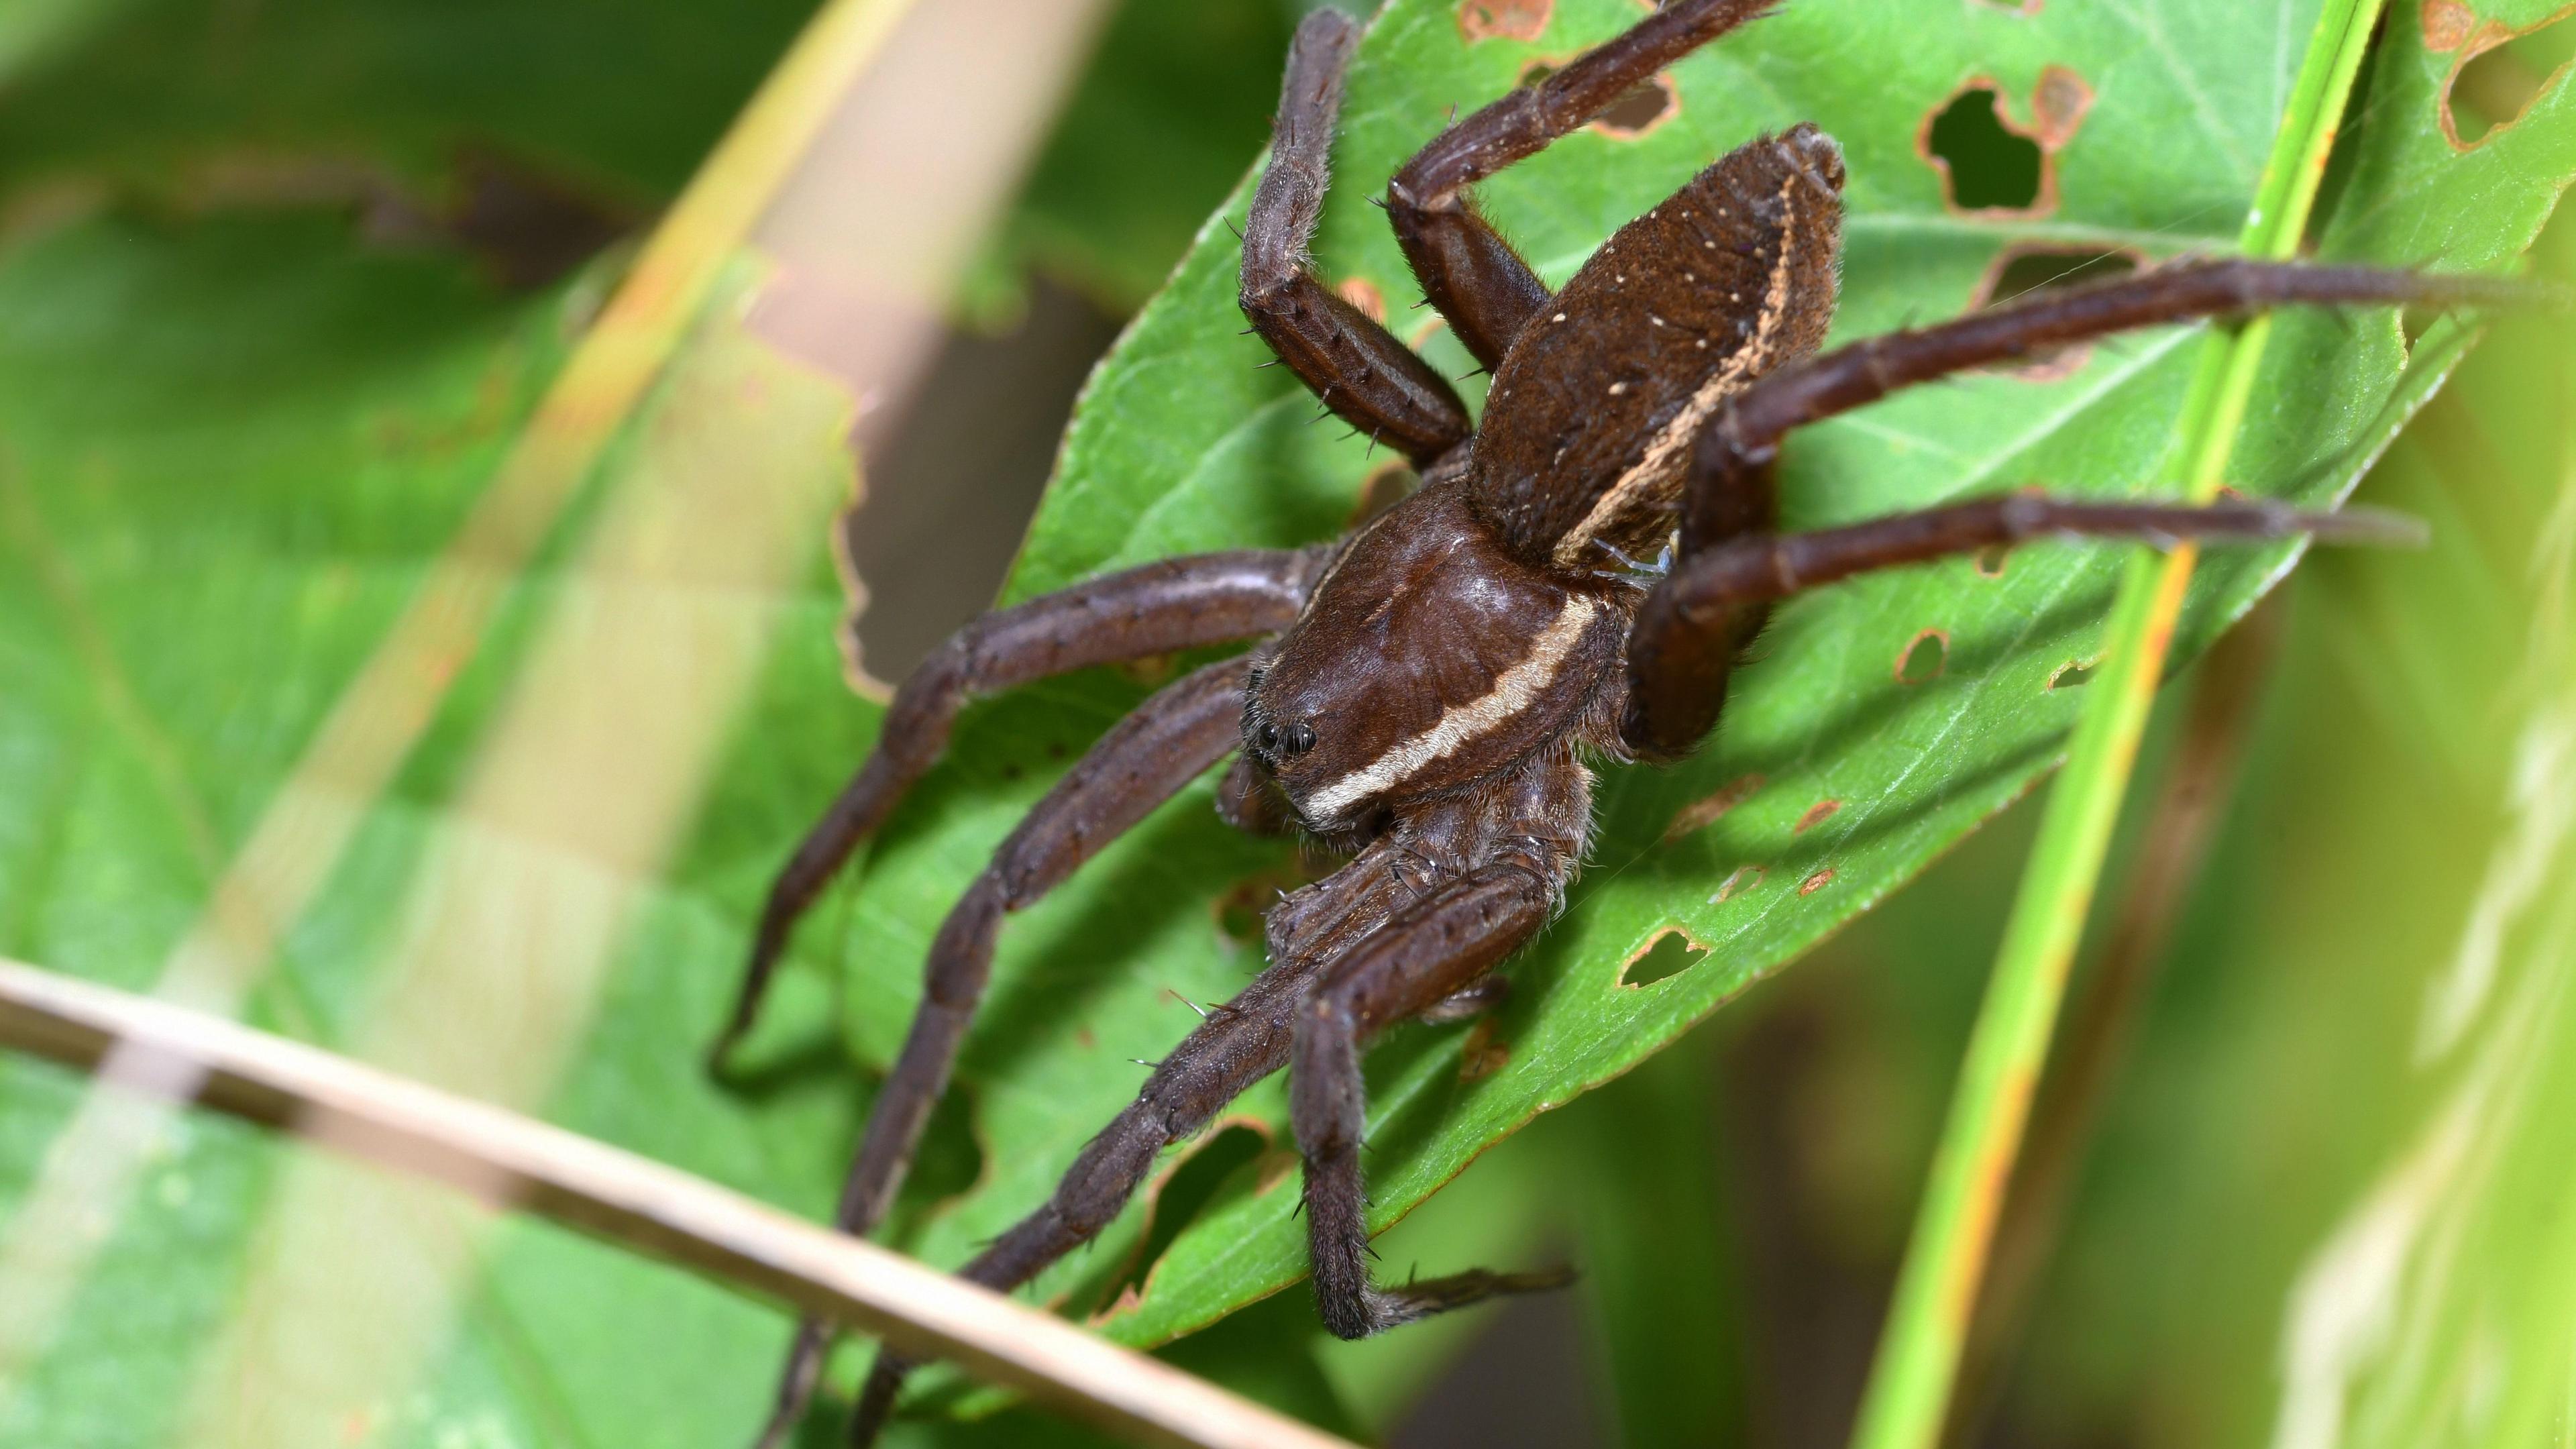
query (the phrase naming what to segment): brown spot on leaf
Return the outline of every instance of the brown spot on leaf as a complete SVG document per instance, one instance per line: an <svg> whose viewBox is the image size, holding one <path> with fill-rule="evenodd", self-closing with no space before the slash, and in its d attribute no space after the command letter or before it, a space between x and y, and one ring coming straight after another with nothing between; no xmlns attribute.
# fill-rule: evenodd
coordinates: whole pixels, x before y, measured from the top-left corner
<svg viewBox="0 0 2576 1449"><path fill-rule="evenodd" d="M1763 867L1745 864L1729 874L1709 900L1710 905L1720 903L1746 892L1758 885L1765 876Z"/></svg>
<svg viewBox="0 0 2576 1449"><path fill-rule="evenodd" d="M2455 50L2468 39L2477 24L2476 14L2458 0L2424 0L2419 11L2426 49L2438 53Z"/></svg>
<svg viewBox="0 0 2576 1449"><path fill-rule="evenodd" d="M1802 896L1810 895L1821 889L1835 878L1836 871L1831 868L1825 868L1814 873L1801 882L1798 893Z"/></svg>
<svg viewBox="0 0 2576 1449"><path fill-rule="evenodd" d="M1096 1035L1088 1025L1079 1026L1074 1034L1074 1040L1079 1047L1086 1051L1098 1049Z"/></svg>
<svg viewBox="0 0 2576 1449"><path fill-rule="evenodd" d="M1678 925L1668 925L1658 931L1628 957L1615 983L1620 988L1639 989L1679 974L1709 956L1709 948Z"/></svg>
<svg viewBox="0 0 2576 1449"><path fill-rule="evenodd" d="M1893 670L1896 681L1902 685L1920 685L1939 677L1945 669L1950 640L1948 631L1937 628L1924 628L1897 655Z"/></svg>
<svg viewBox="0 0 2576 1449"><path fill-rule="evenodd" d="M1492 37L1526 42L1538 39L1552 18L1553 0L1462 0L1457 12L1457 24L1463 38L1470 44Z"/></svg>
<svg viewBox="0 0 2576 1449"><path fill-rule="evenodd" d="M1491 1075L1509 1064L1511 1053L1509 1044L1500 1039L1494 1019L1488 1017L1477 1022L1463 1041L1459 1077L1460 1082L1472 1082Z"/></svg>
<svg viewBox="0 0 2576 1449"><path fill-rule="evenodd" d="M1833 798L1826 798L1815 803L1800 817L1793 828L1793 833L1802 833L1830 818L1840 810L1843 802Z"/></svg>
<svg viewBox="0 0 2576 1449"><path fill-rule="evenodd" d="M1731 781L1712 794L1683 807L1675 816L1663 835L1664 841L1671 842L1711 824L1760 789L1765 781L1760 773L1751 773Z"/></svg>
<svg viewBox="0 0 2576 1449"><path fill-rule="evenodd" d="M2027 105L2028 119L2017 116L1998 82L1987 76L1974 76L1925 115L1917 134L1916 153L1943 178L1945 207L1971 217L2027 219L2049 215L2058 207L2055 155L2073 139L2095 95L2079 73L2059 65L2043 69Z"/></svg>
<svg viewBox="0 0 2576 1449"><path fill-rule="evenodd" d="M2044 150L2052 153L2064 147L2072 139L2094 101L2095 92L2079 73L2065 66L2051 64L2043 69L2033 91L2031 106L2035 137Z"/></svg>

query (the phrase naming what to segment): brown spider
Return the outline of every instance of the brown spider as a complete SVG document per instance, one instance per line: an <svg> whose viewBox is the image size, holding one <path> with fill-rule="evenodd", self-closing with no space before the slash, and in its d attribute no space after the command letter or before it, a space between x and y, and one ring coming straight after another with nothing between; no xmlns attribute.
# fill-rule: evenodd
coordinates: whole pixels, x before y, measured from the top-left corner
<svg viewBox="0 0 2576 1449"><path fill-rule="evenodd" d="M946 920L930 952L919 1012L870 1118L836 1218L845 1231L871 1231L893 1200L987 982L998 925L1229 754L1219 810L1246 830L1300 830L1350 858L1335 874L1284 897L1267 917L1268 968L1157 1065L1138 1097L1077 1155L1051 1199L984 1249L962 1274L1001 1291L1021 1284L1109 1223L1158 1159L1258 1079L1289 1066L1317 1308L1346 1339L1565 1275L1474 1272L1387 1288L1370 1281L1362 1172L1363 1046L1395 1022L1466 1015L1498 999L1497 967L1546 925L1588 848L1594 762L1669 761L1693 751L1718 719L1729 672L1778 599L1862 572L2044 536L2386 540L2406 531L2385 516L2308 514L2260 501L2195 508L2005 496L1804 534L1777 534L1773 460L1786 433L1912 384L2126 329L2288 304L2497 301L2512 284L2390 271L2221 260L2180 264L1814 355L1836 306L1842 163L1837 145L1811 124L1743 145L1616 234L1555 294L1472 207L1468 187L1586 122L1640 82L1764 10L1775 0L1676 0L1609 43L1447 128L1394 176L1384 203L1422 291L1494 378L1480 429L1443 376L1315 277L1307 263L1355 24L1319 10L1296 32L1273 141L1243 239L1240 304L1261 336L1331 410L1408 455L1425 477L1421 490L1331 544L1170 560L1098 579L971 622L903 683L873 754L799 847L770 893L724 1050L748 1027L793 921L941 752L964 699L1077 668L1232 641L1261 642L1164 688L1109 732L1023 821ZM789 1433L811 1395L828 1337L803 1325L763 1445ZM880 1428L908 1365L881 1357L851 1427L862 1444Z"/></svg>

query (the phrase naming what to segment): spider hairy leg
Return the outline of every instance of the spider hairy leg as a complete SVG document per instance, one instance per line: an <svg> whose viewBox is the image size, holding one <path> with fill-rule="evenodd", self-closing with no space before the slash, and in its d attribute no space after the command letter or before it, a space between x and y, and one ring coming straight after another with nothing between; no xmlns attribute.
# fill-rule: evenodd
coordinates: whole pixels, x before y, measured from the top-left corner
<svg viewBox="0 0 2576 1449"><path fill-rule="evenodd" d="M2419 521L2382 510L2306 511L2268 499L2203 505L2095 502L2022 493L1886 517L1844 527L1793 534L1748 534L1712 547L1681 566L1645 601L1630 637L1631 678L1622 734L1643 758L1671 759L1689 752L1716 722L1731 667L1778 600L1863 573L2039 539L2126 539L2166 546L2182 542L2253 543L2306 534L2317 542L2404 546L2425 540Z"/></svg>
<svg viewBox="0 0 2576 1449"><path fill-rule="evenodd" d="M1630 636L1622 742L1642 758L1670 760L1694 750L1718 718L1735 660L1761 629L1773 601L1850 575L2047 534L2157 540L2253 541L2306 532L2325 542L2406 542L2406 528L2381 514L2301 514L2273 504L2108 505L2026 498L1987 500L1797 537L1771 534L1780 442L1790 431L1960 371L2129 330L2294 305L2565 305L2549 290L2500 278L2226 259L2178 264L2091 286L2065 289L1940 324L1856 342L1764 375L1730 398L1698 440L1684 495L1680 534L1682 562L1643 602Z"/></svg>
<svg viewBox="0 0 2576 1449"><path fill-rule="evenodd" d="M1291 1112L1305 1168L1305 1199L1315 1302L1329 1331L1350 1340L1499 1294L1560 1287L1570 1276L1562 1271L1517 1274L1473 1271L1386 1289L1369 1281L1365 1182L1360 1156L1367 1107L1361 1049L1380 1029L1439 1007L1535 935L1548 919L1556 888L1542 866L1511 859L1490 865L1443 885L1355 946L1319 981L1298 1013L1292 1057Z"/></svg>
<svg viewBox="0 0 2576 1449"><path fill-rule="evenodd" d="M1771 0L1679 0L1531 86L1516 90L1452 125L1416 154L1392 179L1385 197L1392 227L1424 293L1479 363L1494 369L1522 329L1550 300L1550 290L1504 238L1476 212L1467 188L1593 119L1634 87L1687 54L1765 12Z"/></svg>
<svg viewBox="0 0 2576 1449"><path fill-rule="evenodd" d="M1932 326L1861 340L1765 376L1734 397L1701 438L1695 478L1686 502L1681 543L1685 556L1726 536L1712 516L1735 477L1770 465L1786 433L1884 398L1895 390L2121 332L2295 305L2565 305L2550 290L2497 277L2236 259L2178 263L2098 284L2043 292L2027 299Z"/></svg>
<svg viewBox="0 0 2576 1449"><path fill-rule="evenodd" d="M1296 1009L1315 976L1315 962L1301 953L1285 953L1222 1009L1212 1011L1155 1069L1135 1100L1083 1148L1046 1203L1017 1223L959 1271L961 1277L1000 1292L1015 1289L1097 1233L1117 1215L1148 1176L1162 1151L1201 1130L1242 1091L1288 1062ZM859 1447L875 1442L913 1362L881 1352L851 1420L850 1442Z"/></svg>
<svg viewBox="0 0 2576 1449"><path fill-rule="evenodd" d="M1021 822L944 921L925 964L923 996L905 1041L873 1107L836 1212L835 1226L861 1236L879 1224L911 1163L932 1109L947 1087L959 1045L989 982L995 941L1003 915L1031 905L1237 746L1246 659L1210 664L1159 692L1112 728ZM830 1340L825 1329L803 1322L782 1376L772 1417L758 1442L764 1449L782 1442L803 1415Z"/></svg>
<svg viewBox="0 0 2576 1449"><path fill-rule="evenodd" d="M876 748L797 848L769 891L730 1019L710 1051L710 1064L718 1069L749 1030L795 923L858 845L880 828L914 783L943 754L955 716L967 699L1079 668L1270 634L1292 623L1324 561L1326 549L1227 552L1164 561L1105 576L975 620L950 638L904 681L887 712Z"/></svg>
<svg viewBox="0 0 2576 1449"><path fill-rule="evenodd" d="M1254 195L1244 232L1238 304L1267 345L1331 409L1361 432L1396 448L1424 467L1466 440L1473 428L1466 409L1446 379L1385 328L1316 278L1308 252L1328 185L1330 152L1346 69L1358 34L1355 23L1335 9L1317 9L1300 25L1292 42L1268 165Z"/></svg>

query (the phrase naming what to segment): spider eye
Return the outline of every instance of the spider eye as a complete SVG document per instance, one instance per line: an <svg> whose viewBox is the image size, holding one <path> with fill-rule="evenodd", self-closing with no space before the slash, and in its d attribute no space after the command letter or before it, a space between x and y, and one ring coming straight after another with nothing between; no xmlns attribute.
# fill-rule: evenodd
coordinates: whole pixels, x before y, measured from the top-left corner
<svg viewBox="0 0 2576 1449"><path fill-rule="evenodd" d="M1264 722L1257 733L1257 742L1261 750L1267 753L1275 753L1281 744L1281 731L1275 723Z"/></svg>
<svg viewBox="0 0 2576 1449"><path fill-rule="evenodd" d="M1314 747L1317 738L1315 733L1307 724L1300 723L1289 726L1285 733L1284 742L1286 754L1293 756L1301 755Z"/></svg>

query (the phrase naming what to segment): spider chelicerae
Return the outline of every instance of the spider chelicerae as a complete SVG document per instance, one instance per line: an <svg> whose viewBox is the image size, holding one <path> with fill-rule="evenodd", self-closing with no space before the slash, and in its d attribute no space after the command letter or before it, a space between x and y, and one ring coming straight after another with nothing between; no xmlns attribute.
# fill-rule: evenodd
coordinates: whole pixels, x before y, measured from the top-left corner
<svg viewBox="0 0 2576 1449"><path fill-rule="evenodd" d="M871 1231L894 1199L986 985L998 926L1229 754L1218 808L1245 830L1302 832L1348 863L1280 900L1266 917L1267 969L1156 1065L1137 1099L1079 1152L1051 1197L961 1270L996 1290L1021 1285L1110 1222L1158 1159L1259 1078L1288 1066L1317 1308L1330 1331L1349 1338L1565 1275L1476 1271L1389 1287L1371 1281L1361 1157L1364 1046L1392 1023L1467 1016L1499 999L1498 967L1545 926L1587 851L1595 764L1679 759L1711 733L1733 668L1778 600L1855 574L2040 537L2389 540L2408 531L2386 515L2305 513L2262 501L2194 507L2008 495L1807 533L1777 533L1774 462L1787 433L1915 384L2132 328L2291 304L2473 303L2507 298L2512 284L2397 271L2226 260L2184 262L1818 353L1836 304L1843 165L1837 144L1811 124L1745 143L1618 232L1554 293L1472 205L1471 186L1581 125L1688 52L1757 17L1777 0L1675 0L1618 37L1445 129L1395 174L1383 202L1424 296L1493 377L1480 427L1442 374L1314 275L1305 251L1319 216L1354 22L1321 9L1295 34L1266 170L1243 232L1240 303L1256 331L1332 412L1413 460L1421 489L1330 544L1174 559L1107 576L975 620L932 655L896 692L877 746L774 883L720 1055L748 1028L795 919L939 756L965 699L1078 668L1243 640L1255 647L1169 684L1116 726L1033 808L949 915L929 952L922 1003L868 1123L836 1217L845 1231ZM828 1335L802 1327L763 1444L790 1433L814 1390ZM907 1364L881 1356L851 1426L866 1443L889 1413Z"/></svg>

